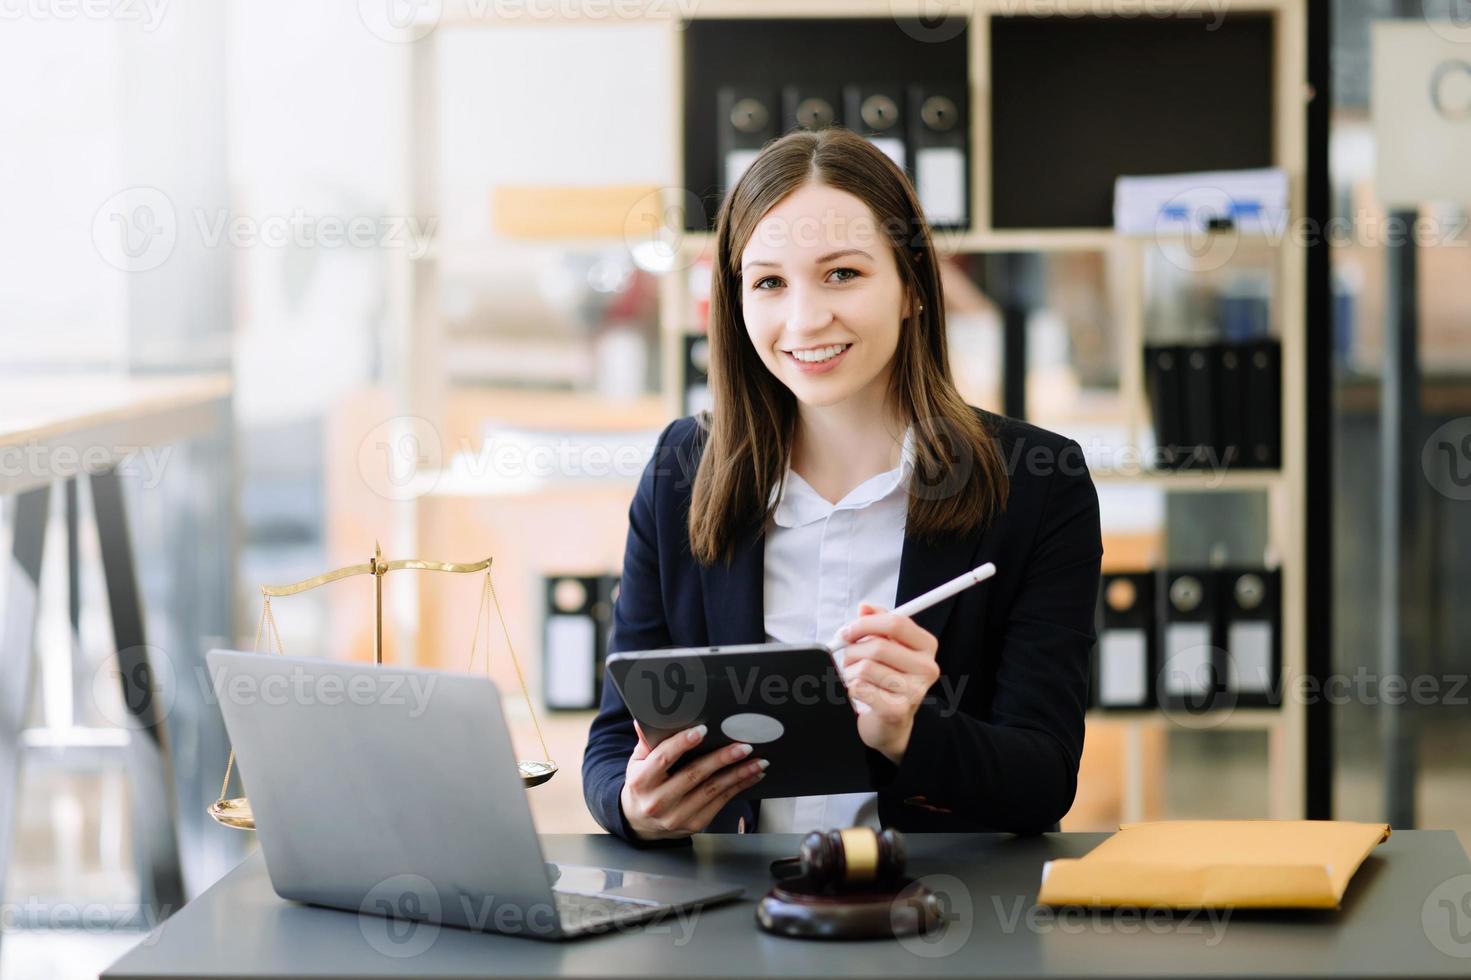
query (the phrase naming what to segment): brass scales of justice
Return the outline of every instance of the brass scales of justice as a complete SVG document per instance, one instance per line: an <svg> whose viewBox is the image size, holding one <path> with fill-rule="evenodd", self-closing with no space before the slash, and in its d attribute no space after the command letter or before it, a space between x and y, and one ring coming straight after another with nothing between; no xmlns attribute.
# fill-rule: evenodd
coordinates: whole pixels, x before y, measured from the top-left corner
<svg viewBox="0 0 1471 980"><path fill-rule="evenodd" d="M390 571L407 569L459 573L485 572L468 670L473 670L482 619L485 619L487 676L490 668L489 621L485 616L489 602L493 602L543 754L544 761L519 761L518 770L524 786L528 788L546 782L556 773L558 766L551 758L496 594L491 577L492 558L470 563L433 562L413 559L383 560L380 547L375 540L375 554L368 562L341 568L289 585L262 586L263 605L257 628L254 649L260 653L262 633L268 625L277 655L284 655L279 631L271 609L271 599L299 594L348 577L372 574L375 585L375 624L373 648L375 664L382 665L383 578ZM238 829L254 830L255 823L247 797L226 798L235 760L233 747L229 754L219 799L208 807L208 814L221 825Z"/></svg>

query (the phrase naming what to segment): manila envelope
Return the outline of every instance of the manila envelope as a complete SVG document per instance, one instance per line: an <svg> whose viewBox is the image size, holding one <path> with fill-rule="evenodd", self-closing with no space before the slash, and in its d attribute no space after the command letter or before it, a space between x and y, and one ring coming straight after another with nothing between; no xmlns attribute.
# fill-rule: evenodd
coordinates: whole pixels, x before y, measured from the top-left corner
<svg viewBox="0 0 1471 980"><path fill-rule="evenodd" d="M1390 836L1389 824L1341 821L1179 820L1120 824L1120 830L1081 859L1055 859L1044 864L1038 904L1052 905L1113 906L1189 908L1338 908L1351 877L1376 845Z"/></svg>

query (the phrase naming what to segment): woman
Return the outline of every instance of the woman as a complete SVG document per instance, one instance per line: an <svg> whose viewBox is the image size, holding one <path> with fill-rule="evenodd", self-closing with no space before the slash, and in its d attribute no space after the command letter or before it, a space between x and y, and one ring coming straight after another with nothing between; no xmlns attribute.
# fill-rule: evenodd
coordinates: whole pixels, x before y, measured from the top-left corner
<svg viewBox="0 0 1471 980"><path fill-rule="evenodd" d="M713 414L679 419L665 429L635 493L610 650L827 640L840 625L860 640L846 650L843 673L877 792L755 801L733 799L764 776L759 751L737 742L669 776L668 768L704 737L696 728L649 748L611 683L590 732L583 768L585 801L604 828L636 844L685 841L699 831L792 831L860 825L915 831L987 830L1032 833L1053 829L1073 801L1083 737L1090 649L1102 551L1096 493L1075 441L968 406L955 390L948 362L939 269L928 229L907 176L868 141L845 129L790 133L767 146L729 191L718 216L709 321ZM986 560L997 564L997 577L910 618L884 612Z"/></svg>

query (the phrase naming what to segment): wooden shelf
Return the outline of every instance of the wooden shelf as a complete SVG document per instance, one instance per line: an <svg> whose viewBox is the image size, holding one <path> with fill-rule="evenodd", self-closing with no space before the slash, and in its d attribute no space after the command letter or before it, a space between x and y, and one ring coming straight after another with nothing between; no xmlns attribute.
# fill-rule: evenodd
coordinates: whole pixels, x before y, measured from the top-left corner
<svg viewBox="0 0 1471 980"><path fill-rule="evenodd" d="M1196 492L1213 492L1267 491L1283 486L1286 477L1278 470L1237 471L1221 474L1205 471L1164 472L1160 471L1117 471L1101 468L1092 470L1090 474L1096 482L1154 485L1163 489Z"/></svg>
<svg viewBox="0 0 1471 980"><path fill-rule="evenodd" d="M1121 723L1197 731L1268 731L1277 729L1289 720L1288 715L1280 708L1251 708L1241 707L1208 712L1192 713L1182 710L1167 713L1158 709L1122 710L1091 709L1086 716L1089 724Z"/></svg>
<svg viewBox="0 0 1471 980"><path fill-rule="evenodd" d="M1424 371L1421 381L1421 411L1428 416L1471 414L1471 373L1444 373ZM1341 414L1345 417L1377 417L1381 401L1382 381L1378 376L1360 376L1341 382L1338 388Z"/></svg>
<svg viewBox="0 0 1471 980"><path fill-rule="evenodd" d="M436 237L428 240L423 249L408 256L414 262L446 261L476 257L493 258L514 249L544 248L565 251L601 252L611 249L628 249L629 240L619 235L596 236L582 235L515 237L505 236L495 239L470 242L450 243Z"/></svg>
<svg viewBox="0 0 1471 980"><path fill-rule="evenodd" d="M412 37L434 28L512 28L574 26L614 29L642 24L676 24L680 18L679 5L641 4L625 16L615 3L587 4L588 13L575 13L565 4L528 0L521 14L485 13L493 8L466 0L446 0L437 18L420 9L413 25L404 29ZM936 8L926 0L847 0L839 5L830 0L705 0L689 8L688 19L863 18L934 18ZM965 8L972 15L1018 16L1026 14L1026 6L1015 0L972 0ZM1103 4L1098 0L1055 0L1043 6L1046 13L1074 16L1098 13ZM1172 10L1181 14L1200 13L1199 0L1151 0L1148 9L1151 16L1168 16ZM1232 0L1231 12L1271 12L1281 8L1283 0ZM1119 0L1118 7L1138 14L1138 1Z"/></svg>
<svg viewBox="0 0 1471 980"><path fill-rule="evenodd" d="M460 436L472 437L471 447L479 446L478 433L489 420L519 428L609 432L660 429L670 421L660 395L646 395L624 401L613 401L593 393L457 385L450 389L448 399L448 433L451 439Z"/></svg>
<svg viewBox="0 0 1471 980"><path fill-rule="evenodd" d="M1181 245L1198 241L1181 233L1144 234L1120 232L1110 228L1028 229L1007 229L1001 230L936 228L931 231L936 250L945 256L970 253L1035 252L1039 253L1105 251L1124 245L1135 247ZM532 236L506 235L491 241L469 245L449 246L437 239L431 239L423 250L410 257L422 261L483 252L520 245L543 245L575 250L594 250L611 247L627 247L628 241L623 235L611 234L598 236L542 234ZM707 251L714 241L712 232L670 229L681 255L692 257ZM1217 236L1235 235L1240 243L1252 247L1276 247L1279 243L1265 233L1216 232Z"/></svg>
<svg viewBox="0 0 1471 980"><path fill-rule="evenodd" d="M1106 251L1117 246L1130 237L1110 229L1083 228L1079 229L1028 229L980 230L932 229L932 236L937 251L944 256L969 253ZM692 257L705 252L713 242L712 233L684 231L680 240L681 254Z"/></svg>
<svg viewBox="0 0 1471 980"><path fill-rule="evenodd" d="M1116 246L1123 236L1111 229L1083 228L1079 229L1020 229L957 231L938 230L933 232L936 248L944 254L1014 252L1057 252L1106 251Z"/></svg>
<svg viewBox="0 0 1471 980"><path fill-rule="evenodd" d="M631 498L636 490L638 478L606 477L580 479L566 478L539 479L522 481L495 481L483 478L465 476L449 470L424 471L407 490L421 497L435 497L468 499L503 500L532 497L545 498L553 496L569 498L569 504L574 505L589 494L616 494L623 498Z"/></svg>

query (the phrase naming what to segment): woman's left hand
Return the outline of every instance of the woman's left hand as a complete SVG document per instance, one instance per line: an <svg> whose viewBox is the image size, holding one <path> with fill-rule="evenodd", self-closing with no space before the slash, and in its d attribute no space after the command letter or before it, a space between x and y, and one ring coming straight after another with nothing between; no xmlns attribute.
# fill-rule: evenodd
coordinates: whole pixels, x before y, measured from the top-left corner
<svg viewBox="0 0 1471 980"><path fill-rule="evenodd" d="M862 741L898 766L907 748L916 711L940 673L936 660L938 645L936 637L916 624L911 617L899 616L862 602L858 618L848 623L841 632L850 644L841 651L843 659L842 673L849 695L857 711L859 733Z"/></svg>

